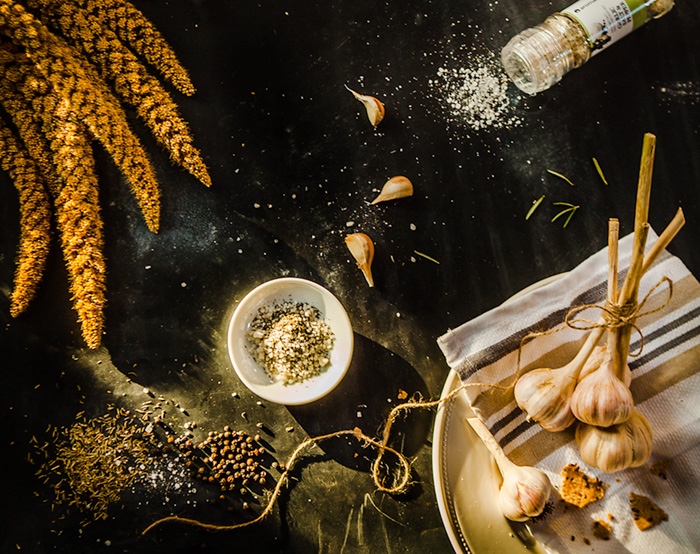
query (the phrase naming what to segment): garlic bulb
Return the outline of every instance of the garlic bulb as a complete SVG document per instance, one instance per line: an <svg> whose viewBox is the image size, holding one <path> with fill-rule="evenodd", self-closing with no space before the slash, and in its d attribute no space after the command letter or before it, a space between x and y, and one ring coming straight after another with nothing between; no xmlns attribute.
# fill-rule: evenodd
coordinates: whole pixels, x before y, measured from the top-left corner
<svg viewBox="0 0 700 554"><path fill-rule="evenodd" d="M597 370L590 373L578 382L571 398L571 409L575 417L579 420L590 425L605 427L622 423L629 418L634 408L634 399L628 386L618 378L614 371L613 348L614 340L617 330L609 331L608 351L605 358Z"/></svg>
<svg viewBox="0 0 700 554"><path fill-rule="evenodd" d="M498 443L483 422L475 417L469 417L468 422L494 457L501 473L503 478L503 483L499 492L499 505L504 516L508 519L514 521L525 521L542 513L549 498L552 488L551 483L545 473L537 468L526 466L519 466L509 460Z"/></svg>
<svg viewBox="0 0 700 554"><path fill-rule="evenodd" d="M572 396L574 392L579 374L595 347L602 334L602 329L594 329L589 335L576 357L563 367L554 369L546 368L535 369L521 376L516 383L514 393L517 404L526 414L528 420L533 420L537 422L545 429L551 431L560 431L571 425L575 419L570 406Z"/></svg>
<svg viewBox="0 0 700 554"><path fill-rule="evenodd" d="M545 429L551 431L560 431L567 428L574 422L575 418L570 408L570 400L576 384L576 378L568 371L560 369L539 368L528 372L517 380L514 390L515 398L518 405L527 415L527 420L533 420L537 422Z"/></svg>
<svg viewBox="0 0 700 554"><path fill-rule="evenodd" d="M346 86L347 90L351 92L358 101L362 102L366 110L369 121L375 127L383 120L385 113L384 105L376 98L372 96L360 94Z"/></svg>
<svg viewBox="0 0 700 554"><path fill-rule="evenodd" d="M638 410L634 409L629 419L621 424L605 428L579 423L576 430L576 439L581 457L588 465L598 468L607 473L611 473L631 467L637 467L644 464L651 454L653 438L653 433L650 423Z"/></svg>
<svg viewBox="0 0 700 554"><path fill-rule="evenodd" d="M356 261L359 268L362 272L370 288L374 286L373 277L371 271L371 266L374 255L374 246L370 237L363 233L354 233L345 237L345 242L352 255Z"/></svg>
<svg viewBox="0 0 700 554"><path fill-rule="evenodd" d="M410 180L403 176L395 176L387 181L384 185L380 193L370 204L376 204L380 202L411 196L413 193L413 186Z"/></svg>
<svg viewBox="0 0 700 554"><path fill-rule="evenodd" d="M504 516L513 521L524 521L530 518L540 515L543 511L551 493L551 484L546 474L537 468L531 467L517 466L511 462L512 468L504 472L504 481L499 493L499 505ZM498 465L502 473L505 471Z"/></svg>

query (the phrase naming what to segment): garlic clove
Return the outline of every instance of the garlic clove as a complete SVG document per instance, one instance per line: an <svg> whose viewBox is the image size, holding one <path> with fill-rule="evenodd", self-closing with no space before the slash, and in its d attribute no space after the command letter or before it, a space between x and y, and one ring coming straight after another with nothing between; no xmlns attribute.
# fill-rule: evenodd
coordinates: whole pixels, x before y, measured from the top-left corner
<svg viewBox="0 0 700 554"><path fill-rule="evenodd" d="M407 178L403 176L395 176L387 181L384 185L380 193L370 204L376 204L380 202L407 197L413 195L413 186L411 181Z"/></svg>
<svg viewBox="0 0 700 554"><path fill-rule="evenodd" d="M607 473L611 473L631 467L637 467L643 465L649 458L651 454L653 438L653 431L649 422L638 410L634 409L629 419L621 424L605 428L579 423L576 430L576 439L581 457L588 465L598 468Z"/></svg>
<svg viewBox="0 0 700 554"><path fill-rule="evenodd" d="M577 419L587 424L602 427L607 427L622 423L630 417L634 408L634 400L630 389L614 373L612 367L614 361L608 355L600 367L579 381L571 397L571 410Z"/></svg>
<svg viewBox="0 0 700 554"><path fill-rule="evenodd" d="M517 404L526 414L528 420L533 420L539 423L541 427L549 431L560 431L570 426L576 420L570 408L571 398L577 381L566 372L558 369L540 368L528 372L520 377L516 383L514 393Z"/></svg>
<svg viewBox="0 0 700 554"><path fill-rule="evenodd" d="M363 233L355 233L346 236L345 243L353 257L356 261L359 268L362 272L369 286L373 288L374 284L371 267L374 255L374 245L369 236Z"/></svg>
<svg viewBox="0 0 700 554"><path fill-rule="evenodd" d="M366 110L369 121L375 127L383 120L385 113L384 105L376 98L372 96L360 94L346 86L347 90L351 92L356 99L363 103Z"/></svg>
<svg viewBox="0 0 700 554"><path fill-rule="evenodd" d="M535 467L519 466L513 464L511 468L505 472L503 483L499 492L499 505L504 516L508 519L514 521L525 521L542 513L551 493L551 483L545 473Z"/></svg>

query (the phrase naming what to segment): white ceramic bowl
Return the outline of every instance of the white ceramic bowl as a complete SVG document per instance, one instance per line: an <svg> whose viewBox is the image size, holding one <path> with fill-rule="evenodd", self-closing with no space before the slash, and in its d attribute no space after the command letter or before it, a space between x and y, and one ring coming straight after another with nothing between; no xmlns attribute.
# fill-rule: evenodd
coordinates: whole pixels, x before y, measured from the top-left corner
<svg viewBox="0 0 700 554"><path fill-rule="evenodd" d="M335 296L323 287L311 281L298 278L279 278L261 284L245 296L236 309L229 324L228 335L228 347L230 359L239 378L250 390L262 398L271 402L287 405L297 405L309 403L319 399L335 388L345 375L350 364L353 350L353 333L349 318L342 305ZM330 352L330 361L328 366L319 374L302 382L286 385L280 381L272 379L251 355L251 345L246 337L250 324L262 306L280 303L285 301L304 302L317 308L335 336L333 347Z"/></svg>

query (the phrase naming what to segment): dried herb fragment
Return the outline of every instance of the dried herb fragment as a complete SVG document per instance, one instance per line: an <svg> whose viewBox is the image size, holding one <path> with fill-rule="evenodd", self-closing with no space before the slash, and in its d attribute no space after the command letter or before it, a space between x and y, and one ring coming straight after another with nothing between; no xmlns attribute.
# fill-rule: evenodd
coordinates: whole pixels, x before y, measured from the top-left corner
<svg viewBox="0 0 700 554"><path fill-rule="evenodd" d="M527 220L531 217L534 212L540 205L544 199L546 195L542 195L541 197L534 201L532 205L528 211L525 217L526 221Z"/></svg>
<svg viewBox="0 0 700 554"><path fill-rule="evenodd" d="M573 182L565 176L562 174L553 170L547 169L547 172L565 181L572 186L575 186Z"/></svg>
<svg viewBox="0 0 700 554"><path fill-rule="evenodd" d="M561 211L557 214L554 217L551 221L553 222L562 216L569 214L564 223L562 228L566 228L569 222L577 210L580 206L564 202L556 202L552 205L559 206L565 206L566 208Z"/></svg>
<svg viewBox="0 0 700 554"><path fill-rule="evenodd" d="M604 175L601 167L599 163L595 157L593 157L592 160L598 174L605 185L609 185Z"/></svg>
<svg viewBox="0 0 700 554"><path fill-rule="evenodd" d="M416 250L414 250L414 252L415 254L424 258L438 265L440 265L440 262L437 260L423 253Z"/></svg>

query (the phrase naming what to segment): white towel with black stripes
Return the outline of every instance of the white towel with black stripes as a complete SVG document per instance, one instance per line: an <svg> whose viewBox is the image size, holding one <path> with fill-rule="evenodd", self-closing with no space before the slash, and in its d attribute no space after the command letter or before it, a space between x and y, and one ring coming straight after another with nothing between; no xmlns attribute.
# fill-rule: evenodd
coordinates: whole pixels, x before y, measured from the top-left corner
<svg viewBox="0 0 700 554"><path fill-rule="evenodd" d="M607 484L604 498L583 508L564 508L562 502L556 502L553 513L531 528L542 545L555 552L637 553L698 552L700 548L700 355L700 285L681 260L665 251L640 281L640 300L665 276L672 280L672 294L668 305L669 287L657 286L641 311L652 313L637 319L643 334L643 349L638 356L628 358L632 373L631 389L638 409L650 422L655 433L651 458L644 466L607 474L589 466L579 457L573 427L555 434L544 430L536 423L528 421L515 402L512 390L474 387L465 388L472 409L484 421L509 457L518 465L534 465L547 473L555 488L561 487L561 470L570 462ZM573 270L502 304L438 338L438 343L451 369L459 374L462 383L512 384L515 376L519 346L524 335L559 327L572 307L591 304L602 305L606 298L608 262L607 247L590 257ZM521 348L521 372L540 367L561 367L573 358L587 334L564 326L562 330L532 339ZM668 520L642 532L634 525L629 500L630 492L647 496L668 513ZM625 274L631 257L632 235L628 235L619 241L619 265L621 277ZM613 536L607 542L593 537L592 528L595 519L609 522ZM651 463L667 462L667 479L661 478L650 470ZM597 321L601 313L591 308L578 316ZM629 352L639 351L642 339L634 333ZM649 247L658 237L651 231L647 243Z"/></svg>

